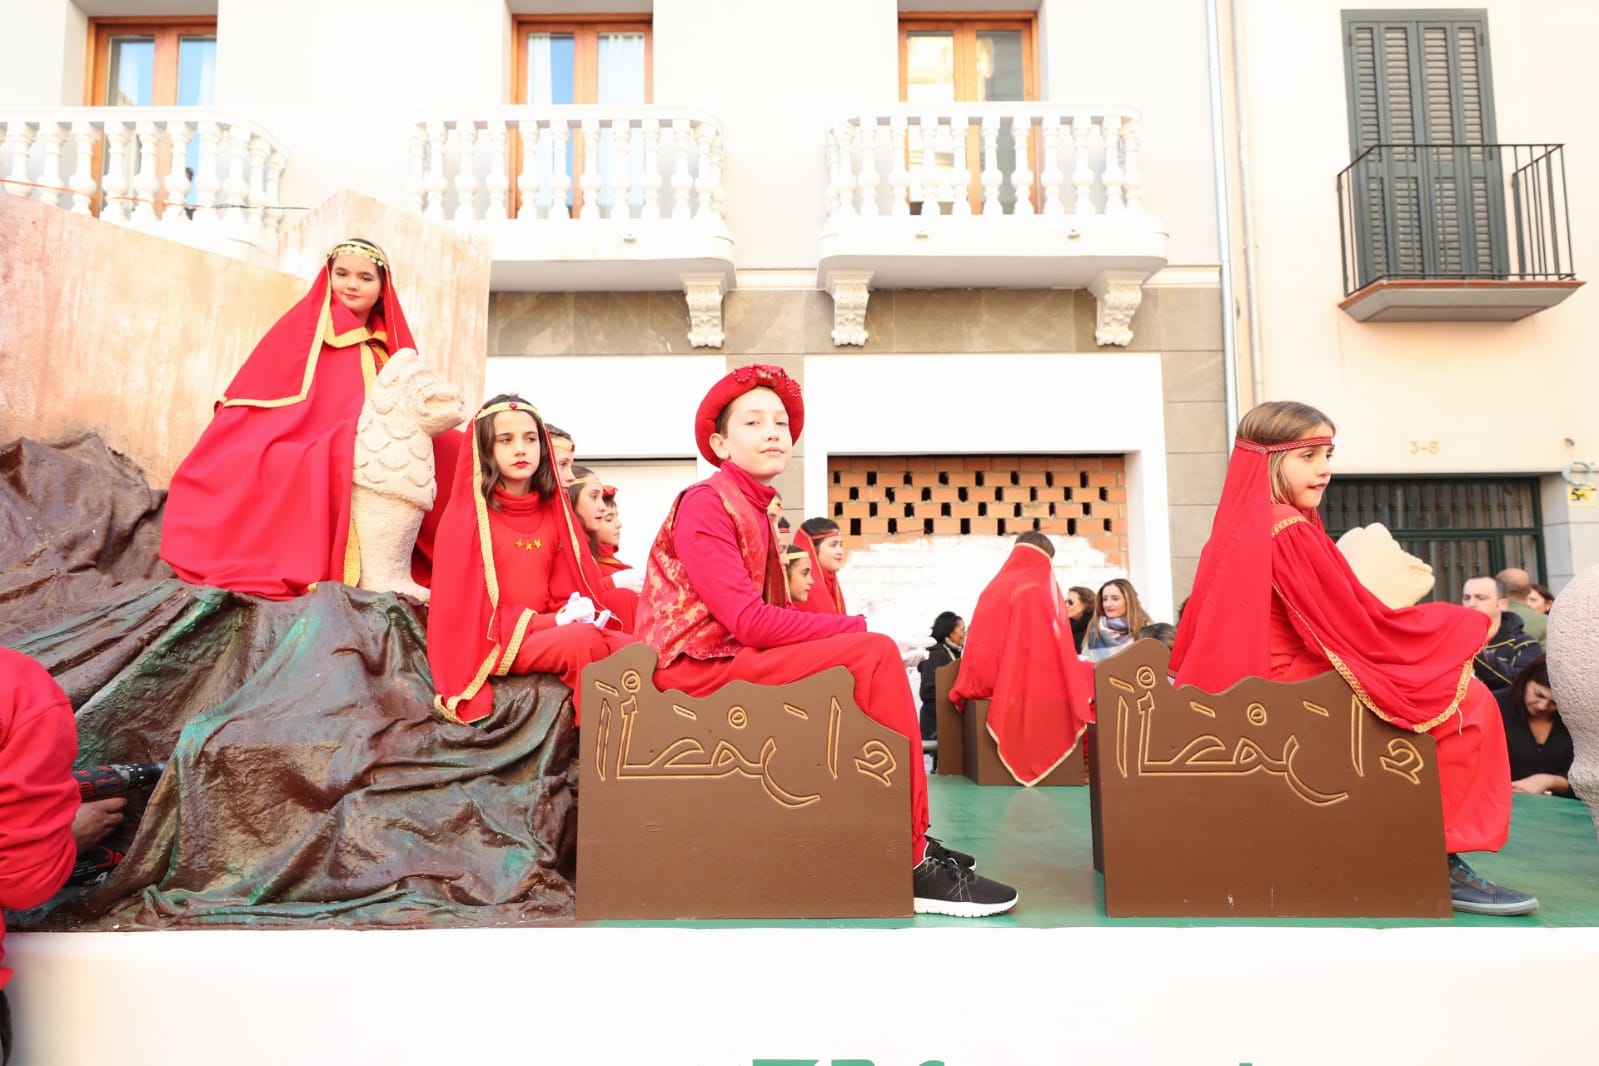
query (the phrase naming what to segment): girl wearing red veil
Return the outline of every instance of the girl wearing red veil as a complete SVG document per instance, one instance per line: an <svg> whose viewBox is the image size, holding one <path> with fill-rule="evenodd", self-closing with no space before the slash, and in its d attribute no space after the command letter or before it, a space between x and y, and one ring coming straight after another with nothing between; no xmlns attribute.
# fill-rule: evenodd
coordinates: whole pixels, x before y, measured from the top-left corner
<svg viewBox="0 0 1599 1066"><path fill-rule="evenodd" d="M355 237L335 246L307 292L260 340L219 401L212 421L172 477L164 513L161 554L182 580L280 600L303 594L320 581L333 580L353 584L359 579L359 549L353 538L350 513L355 428L368 388L392 352L415 346L390 275L389 259L375 244Z"/></svg>
<svg viewBox="0 0 1599 1066"><path fill-rule="evenodd" d="M837 575L845 559L841 529L835 521L824 517L807 519L794 536L793 545L804 549L811 558L813 585L807 598L792 605L797 609L818 614L846 615L847 611Z"/></svg>
<svg viewBox="0 0 1599 1066"><path fill-rule="evenodd" d="M436 691L435 709L450 722L476 723L493 713L490 676L544 672L556 674L573 690L576 709L581 669L630 642L603 605L603 580L566 495L558 483L548 436L535 408L519 396L504 394L490 399L477 413L455 468L449 503L440 519L434 558L435 581L428 619L428 656Z"/></svg>
<svg viewBox="0 0 1599 1066"><path fill-rule="evenodd" d="M1334 424L1315 408L1295 402L1271 402L1256 407L1240 422L1219 507L1177 635L1171 661L1174 682L1218 693L1250 675L1294 683L1336 668L1368 711L1400 728L1432 735L1436 742L1445 835L1455 909L1488 914L1526 914L1538 908L1534 897L1482 880L1456 853L1499 849L1508 837L1511 798L1504 733L1493 696L1473 676L1472 659L1486 640L1487 617L1458 605L1438 602L1391 610L1366 589L1324 530L1318 509L1331 473Z"/></svg>

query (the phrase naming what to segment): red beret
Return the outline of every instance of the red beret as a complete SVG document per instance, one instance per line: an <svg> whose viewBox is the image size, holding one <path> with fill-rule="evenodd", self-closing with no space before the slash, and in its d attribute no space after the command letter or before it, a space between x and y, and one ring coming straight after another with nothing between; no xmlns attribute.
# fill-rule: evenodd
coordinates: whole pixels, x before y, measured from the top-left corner
<svg viewBox="0 0 1599 1066"><path fill-rule="evenodd" d="M716 456L710 445L710 437L716 430L716 424L722 412L734 399L758 387L773 389L788 412L792 440L798 441L804 424L804 405L799 385L781 368L769 365L755 364L734 369L712 387L701 402L695 415L695 438L701 454L714 465L721 465L722 460Z"/></svg>

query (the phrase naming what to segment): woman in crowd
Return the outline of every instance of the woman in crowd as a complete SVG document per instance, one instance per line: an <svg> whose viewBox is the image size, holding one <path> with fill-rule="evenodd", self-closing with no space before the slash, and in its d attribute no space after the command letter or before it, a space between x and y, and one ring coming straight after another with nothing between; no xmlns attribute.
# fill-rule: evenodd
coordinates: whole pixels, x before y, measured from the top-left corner
<svg viewBox="0 0 1599 1066"><path fill-rule="evenodd" d="M924 740L936 739L936 673L939 668L960 659L964 647L966 628L965 620L953 612L945 611L937 616L930 632L934 641L927 658L917 666L920 676L920 727Z"/></svg>
<svg viewBox="0 0 1599 1066"><path fill-rule="evenodd" d="M1129 581L1118 578L1105 583L1099 590L1095 607L1082 646L1082 655L1096 662L1109 657L1135 642L1139 635L1152 621L1141 607L1135 590Z"/></svg>
<svg viewBox="0 0 1599 1066"><path fill-rule="evenodd" d="M1083 649L1083 642L1098 601L1093 590L1082 586L1074 586L1069 589L1067 595L1067 607L1072 629L1074 645L1080 654Z"/></svg>
<svg viewBox="0 0 1599 1066"><path fill-rule="evenodd" d="M1526 665L1509 688L1495 694L1503 720L1509 757L1511 788L1517 792L1574 796L1567 776L1574 758L1573 740L1561 718L1549 681L1546 655L1538 655Z"/></svg>
<svg viewBox="0 0 1599 1066"><path fill-rule="evenodd" d="M1527 605L1539 613L1547 615L1555 602L1555 597L1549 586L1538 583L1533 583L1527 599Z"/></svg>

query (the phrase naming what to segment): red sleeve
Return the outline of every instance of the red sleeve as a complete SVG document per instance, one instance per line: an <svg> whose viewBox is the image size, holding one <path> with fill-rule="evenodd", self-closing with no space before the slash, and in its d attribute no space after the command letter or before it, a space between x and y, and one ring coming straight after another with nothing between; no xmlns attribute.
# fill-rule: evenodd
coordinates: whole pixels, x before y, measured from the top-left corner
<svg viewBox="0 0 1599 1066"><path fill-rule="evenodd" d="M800 643L843 633L866 632L864 617L810 614L766 604L748 575L737 542L734 525L713 488L698 485L685 493L678 507L672 533L677 554L695 590L702 596L714 617L729 629L735 640L750 648L768 648Z"/></svg>
<svg viewBox="0 0 1599 1066"><path fill-rule="evenodd" d="M63 886L77 856L71 825L80 803L77 785L71 774L77 750L74 715L64 693L41 666L16 652L0 652L0 779L0 906L20 910L40 905Z"/></svg>

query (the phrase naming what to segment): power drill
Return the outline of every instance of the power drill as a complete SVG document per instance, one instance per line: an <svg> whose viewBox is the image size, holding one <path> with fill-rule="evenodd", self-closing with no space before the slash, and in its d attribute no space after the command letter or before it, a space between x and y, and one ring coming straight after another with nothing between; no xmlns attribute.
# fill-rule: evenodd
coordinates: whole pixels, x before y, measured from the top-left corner
<svg viewBox="0 0 1599 1066"><path fill-rule="evenodd" d="M165 762L136 764L105 764L73 771L78 784L81 803L114 797L151 786L158 780L165 768ZM97 844L81 853L66 884L76 887L99 885L125 857L124 853L102 844Z"/></svg>
<svg viewBox="0 0 1599 1066"><path fill-rule="evenodd" d="M105 764L73 771L73 775L77 781L82 803L113 797L153 785L165 770L165 762L132 764Z"/></svg>

